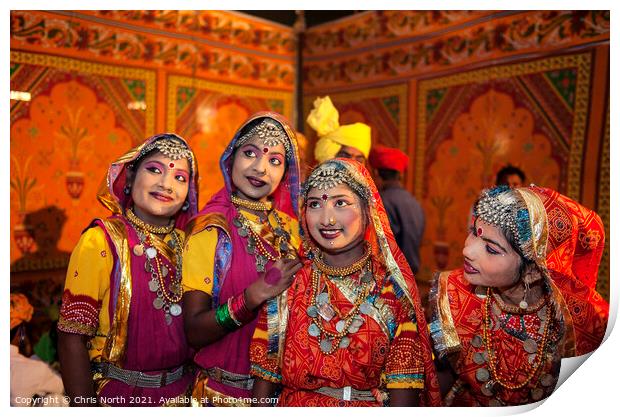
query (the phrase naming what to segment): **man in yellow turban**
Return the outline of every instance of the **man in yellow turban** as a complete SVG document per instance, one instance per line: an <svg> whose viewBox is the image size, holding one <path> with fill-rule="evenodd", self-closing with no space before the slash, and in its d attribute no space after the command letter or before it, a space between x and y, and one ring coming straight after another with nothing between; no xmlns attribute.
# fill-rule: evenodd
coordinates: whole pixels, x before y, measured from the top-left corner
<svg viewBox="0 0 620 417"><path fill-rule="evenodd" d="M314 102L314 108L310 113L307 119L308 124L317 132L319 139L316 144L314 154L318 163L337 157L341 157L353 159L365 164L368 157L371 146L371 127L362 123L356 123L340 126L339 121L339 115L330 98L327 96L323 98L317 98Z"/></svg>

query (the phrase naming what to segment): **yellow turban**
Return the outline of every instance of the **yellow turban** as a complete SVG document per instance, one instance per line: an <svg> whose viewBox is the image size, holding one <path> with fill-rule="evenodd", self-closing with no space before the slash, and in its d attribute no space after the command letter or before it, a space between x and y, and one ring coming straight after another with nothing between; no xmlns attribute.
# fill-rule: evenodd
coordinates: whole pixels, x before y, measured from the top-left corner
<svg viewBox="0 0 620 417"><path fill-rule="evenodd" d="M320 163L330 159L334 158L342 146L347 146L355 148L362 152L367 159L368 157L371 145L371 129L368 125L361 123L357 123L341 126L339 124L339 115L330 98L327 96L323 98L317 98L314 102L314 108L310 113L307 119L308 124L317 132L319 139L316 144L314 153L316 160Z"/></svg>
<svg viewBox="0 0 620 417"><path fill-rule="evenodd" d="M10 295L10 328L11 330L25 321L30 321L33 313L33 308L26 297L22 294L16 293Z"/></svg>

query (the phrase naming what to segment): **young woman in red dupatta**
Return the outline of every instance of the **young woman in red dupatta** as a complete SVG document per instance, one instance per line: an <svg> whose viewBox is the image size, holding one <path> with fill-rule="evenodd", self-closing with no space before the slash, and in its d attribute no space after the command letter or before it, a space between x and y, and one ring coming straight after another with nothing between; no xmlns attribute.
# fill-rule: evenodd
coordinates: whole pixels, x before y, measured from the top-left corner
<svg viewBox="0 0 620 417"><path fill-rule="evenodd" d="M445 404L457 406L498 406L528 404L548 397L554 390L560 370L561 358L582 355L596 349L602 341L607 324L608 305L594 290L604 239L602 224L597 214L552 190L534 186L512 189L503 186L483 191L474 208L474 223L463 250L464 268L438 274L431 290L431 307L433 319L430 327L435 349L445 368L446 391Z"/></svg>
<svg viewBox="0 0 620 417"><path fill-rule="evenodd" d="M192 379L186 365L191 356L183 328L181 294L181 262L184 227L197 210L197 173L194 156L186 141L173 134L160 134L150 138L112 163L98 196L99 201L112 212L112 217L94 220L84 232L72 254L68 269L59 322L59 354L65 388L74 405L158 406L163 405L189 405L187 391Z"/></svg>
<svg viewBox="0 0 620 417"><path fill-rule="evenodd" d="M282 297L275 297L289 287L293 275L301 267L296 254L300 243L297 218L299 189L299 158L294 133L282 116L275 113L262 112L254 115L240 127L219 161L226 185L206 205L190 225L183 260L183 279L186 329L189 341L198 351L194 360L199 369L194 385L192 399L195 406L249 406L253 381L249 374L249 344L256 325L256 311L265 301L273 319L277 321Z"/></svg>
<svg viewBox="0 0 620 417"><path fill-rule="evenodd" d="M278 385L282 390L278 400L278 406L373 406L438 405L440 398L431 356L430 341L414 278L404 256L398 248L391 231L386 213L377 190L368 172L360 163L345 159L333 159L321 164L310 174L303 192L302 222L307 259L286 294L286 313L279 325L284 328L282 337L274 338L268 308L262 309L250 349L252 373L255 377L254 396L262 404L275 403L273 396Z"/></svg>

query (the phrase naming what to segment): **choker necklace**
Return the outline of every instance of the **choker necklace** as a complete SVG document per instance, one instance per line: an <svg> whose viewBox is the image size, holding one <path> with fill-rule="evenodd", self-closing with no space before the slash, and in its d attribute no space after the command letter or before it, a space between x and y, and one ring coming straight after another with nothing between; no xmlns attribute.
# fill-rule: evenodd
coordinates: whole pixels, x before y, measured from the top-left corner
<svg viewBox="0 0 620 417"><path fill-rule="evenodd" d="M173 231L175 225L173 220L169 225L161 226L157 226L149 224L137 217L131 208L128 208L125 214L127 218L132 224L138 228L149 232L155 234L168 234Z"/></svg>
<svg viewBox="0 0 620 417"><path fill-rule="evenodd" d="M527 314L535 312L539 310L547 301L547 295L543 294L537 302L533 305L523 308L520 306L516 306L510 305L503 300L500 294L496 293L491 287L490 292L497 303L500 309L504 312L515 314Z"/></svg>
<svg viewBox="0 0 620 417"><path fill-rule="evenodd" d="M317 269L323 273L329 276L335 276L343 277L351 275L356 272L361 270L366 264L370 256L370 249L368 245L366 245L365 252L362 257L350 265L345 267L336 267L330 266L324 263L321 257L318 256L314 258L314 263Z"/></svg>
<svg viewBox="0 0 620 417"><path fill-rule="evenodd" d="M231 194L231 201L235 206L240 207L255 211L271 211L273 206L271 202L254 201L242 199L238 197L234 194Z"/></svg>

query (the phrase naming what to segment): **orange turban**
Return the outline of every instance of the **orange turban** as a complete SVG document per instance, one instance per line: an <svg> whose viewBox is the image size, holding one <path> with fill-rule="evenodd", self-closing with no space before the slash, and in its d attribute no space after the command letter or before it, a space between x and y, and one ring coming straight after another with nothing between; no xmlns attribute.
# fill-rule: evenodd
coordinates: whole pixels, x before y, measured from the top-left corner
<svg viewBox="0 0 620 417"><path fill-rule="evenodd" d="M388 169L398 171L402 173L406 170L409 164L409 157L399 149L378 145L371 149L369 157L369 163L371 167L378 169Z"/></svg>
<svg viewBox="0 0 620 417"><path fill-rule="evenodd" d="M25 321L28 322L31 318L34 310L32 306L25 295L19 293L15 293L10 295L10 328L11 330Z"/></svg>

